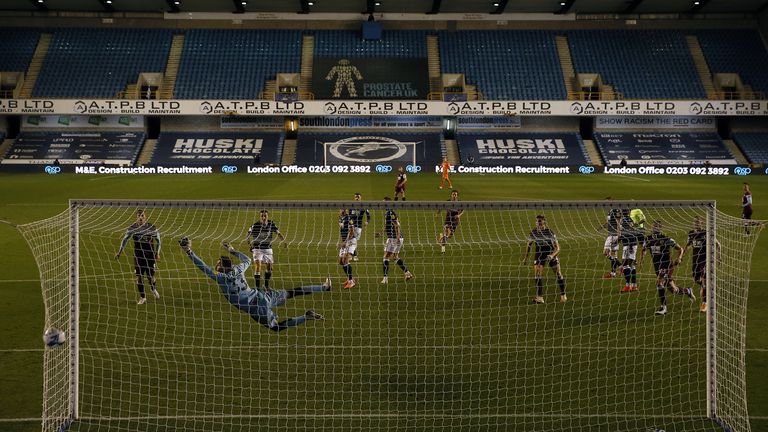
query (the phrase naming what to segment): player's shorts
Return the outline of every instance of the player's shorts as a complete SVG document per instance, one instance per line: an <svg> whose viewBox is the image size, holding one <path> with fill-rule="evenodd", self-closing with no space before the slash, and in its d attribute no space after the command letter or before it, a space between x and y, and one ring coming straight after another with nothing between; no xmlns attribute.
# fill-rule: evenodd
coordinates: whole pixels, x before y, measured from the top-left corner
<svg viewBox="0 0 768 432"><path fill-rule="evenodd" d="M638 246L637 244L624 244L622 250L622 260L635 260L636 258Z"/></svg>
<svg viewBox="0 0 768 432"><path fill-rule="evenodd" d="M395 189L395 194L400 193L404 193L406 189L406 186L395 186L394 191Z"/></svg>
<svg viewBox="0 0 768 432"><path fill-rule="evenodd" d="M357 239L353 237L353 238L347 241L344 246L342 246L339 250L339 257L342 258L349 254L351 255L355 253L357 245Z"/></svg>
<svg viewBox="0 0 768 432"><path fill-rule="evenodd" d="M156 269L156 264L154 256L140 256L135 256L134 262L136 275L139 276L143 274L146 274L150 276L153 276Z"/></svg>
<svg viewBox="0 0 768 432"><path fill-rule="evenodd" d="M674 267L671 262L667 261L663 261L659 262L655 261L653 262L655 273L658 278L668 279L672 279Z"/></svg>
<svg viewBox="0 0 768 432"><path fill-rule="evenodd" d="M742 216L743 219L751 219L753 211L751 206L747 206L749 207L743 207L743 211Z"/></svg>
<svg viewBox="0 0 768 432"><path fill-rule="evenodd" d="M354 230L354 237L356 240L361 238L362 228L363 227L355 227Z"/></svg>
<svg viewBox="0 0 768 432"><path fill-rule="evenodd" d="M546 265L548 261L550 267L555 268L559 263L559 259L556 257L552 259L548 259L548 253L536 253L534 257L534 265Z"/></svg>
<svg viewBox="0 0 768 432"><path fill-rule="evenodd" d="M385 252L394 254L398 254L402 248L403 242L403 238L395 239L397 238L387 238L385 246Z"/></svg>
<svg viewBox="0 0 768 432"><path fill-rule="evenodd" d="M446 221L444 225L445 228L449 229L451 234L455 232L458 226L458 222L450 221Z"/></svg>
<svg viewBox="0 0 768 432"><path fill-rule="evenodd" d="M604 250L617 251L618 249L618 237L616 234L612 234L607 236L604 245Z"/></svg>
<svg viewBox="0 0 768 432"><path fill-rule="evenodd" d="M695 262L695 260L692 264L692 274L694 281L699 282L703 282L706 277L706 262Z"/></svg>
<svg viewBox="0 0 768 432"><path fill-rule="evenodd" d="M254 262L259 262L263 263L270 264L274 263L273 251L270 247L269 249L252 249L253 258Z"/></svg>

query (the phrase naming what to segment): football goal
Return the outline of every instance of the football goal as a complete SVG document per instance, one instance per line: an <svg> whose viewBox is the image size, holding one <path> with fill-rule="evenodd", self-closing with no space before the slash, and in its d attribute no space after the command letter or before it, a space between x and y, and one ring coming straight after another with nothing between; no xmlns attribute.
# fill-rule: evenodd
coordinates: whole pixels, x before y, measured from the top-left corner
<svg viewBox="0 0 768 432"><path fill-rule="evenodd" d="M43 431L399 431L479 431L750 431L745 384L746 308L752 252L762 227L718 212L713 202L672 201L556 202L289 202L73 200L63 214L19 227L39 266L45 309L45 330L58 329L65 338L50 340L44 354ZM369 210L371 221L356 224L356 257L348 256L350 241L339 225L349 227L344 209ZM615 242L609 238L607 215L633 211ZM665 270L679 289L658 278L659 255L670 253ZM617 265L603 254L616 243ZM351 276L357 282L350 290L341 287ZM127 233L127 242L121 256L115 257ZM254 254L261 260L255 275Z"/></svg>

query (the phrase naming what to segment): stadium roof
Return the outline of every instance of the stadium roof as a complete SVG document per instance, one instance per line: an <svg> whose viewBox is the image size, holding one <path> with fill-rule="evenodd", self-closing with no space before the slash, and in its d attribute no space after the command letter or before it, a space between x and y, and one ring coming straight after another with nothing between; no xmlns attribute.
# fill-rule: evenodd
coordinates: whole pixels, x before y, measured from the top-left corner
<svg viewBox="0 0 768 432"><path fill-rule="evenodd" d="M574 12L584 14L611 14L626 13L641 14L664 13L756 13L768 9L768 0L41 0L1 0L0 10L7 11L88 11L145 12L236 12L293 12L326 13L368 13L373 11L379 13L540 13Z"/></svg>

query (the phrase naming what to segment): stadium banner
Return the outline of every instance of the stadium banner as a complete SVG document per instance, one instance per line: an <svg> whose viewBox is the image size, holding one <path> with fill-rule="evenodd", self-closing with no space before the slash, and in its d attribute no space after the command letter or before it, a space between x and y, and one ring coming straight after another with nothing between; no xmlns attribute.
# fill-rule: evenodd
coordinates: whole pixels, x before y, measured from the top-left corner
<svg viewBox="0 0 768 432"><path fill-rule="evenodd" d="M596 130L605 129L618 129L622 130L635 129L649 129L653 130L664 129L682 129L717 130L716 117L708 116L641 116L637 117L629 116L596 116L594 122L594 127Z"/></svg>
<svg viewBox="0 0 768 432"><path fill-rule="evenodd" d="M281 129L285 126L285 121L284 117L278 116L230 116L226 115L220 117L220 126L222 129L235 128L240 129L263 128L276 128Z"/></svg>
<svg viewBox="0 0 768 432"><path fill-rule="evenodd" d="M164 132L160 134L152 159L152 164L165 165L202 165L271 164L279 163L278 156L278 149L282 140L282 134L278 132L223 132Z"/></svg>
<svg viewBox="0 0 768 432"><path fill-rule="evenodd" d="M384 129L389 128L430 129L438 129L443 126L442 117L418 116L411 117L407 116L394 116L390 117L376 116L370 117L303 117L299 118L299 127L318 129L336 129L341 127L348 128L369 128Z"/></svg>
<svg viewBox="0 0 768 432"><path fill-rule="evenodd" d="M619 165L623 159L629 165L698 165L708 164L721 165L737 165L736 160L716 133L670 133L595 133L594 138L604 158L608 165Z"/></svg>
<svg viewBox="0 0 768 432"><path fill-rule="evenodd" d="M313 174L330 175L364 173L382 173L391 175L392 171L377 170L375 166L363 165L304 166L294 165L279 166L251 165L179 165L175 166L159 165L149 165L134 167L99 165L0 165L3 171L33 172L49 175L68 173L92 175L128 175L157 174L161 175L178 174L192 175L199 174L244 174L253 175L272 174L276 175L289 174ZM591 175L653 175L710 177L768 175L768 168L754 168L746 166L672 166L650 165L619 167L612 167L588 165L498 165L492 166L459 165L450 167L453 175L471 174L496 175L535 175L558 174ZM419 174L434 175L440 172L440 166L436 164L431 166L424 166ZM409 173L420 172L412 169Z"/></svg>
<svg viewBox="0 0 768 432"><path fill-rule="evenodd" d="M420 172L422 168L442 160L440 133L408 133L410 134L380 132L376 133L342 134L305 132L299 133L297 143L296 164L302 166L333 165L362 165L375 166L378 172L391 172L402 166L411 172ZM414 166L414 151L416 165Z"/></svg>
<svg viewBox="0 0 768 432"><path fill-rule="evenodd" d="M468 117L460 116L455 118L457 129L485 129L508 128L522 128L521 117L517 116L503 116L497 117L493 116L481 117Z"/></svg>
<svg viewBox="0 0 768 432"><path fill-rule="evenodd" d="M30 165L53 164L57 162L61 164L86 164L129 165L134 163L145 140L145 134L132 132L61 132L25 131L20 133L6 153L0 164L13 165Z"/></svg>
<svg viewBox="0 0 768 432"><path fill-rule="evenodd" d="M508 133L495 132L491 133L458 133L457 142L461 156L462 162L480 166L497 165L578 165L587 163L584 150L581 141L576 133L528 133L514 132Z"/></svg>
<svg viewBox="0 0 768 432"><path fill-rule="evenodd" d="M139 115L127 115L119 116L111 115L107 116L103 115L94 115L90 116L80 115L26 115L22 117L21 129L68 129L72 128L83 129L124 129L128 128L135 129L143 129L145 125L144 117Z"/></svg>
<svg viewBox="0 0 768 432"><path fill-rule="evenodd" d="M428 62L427 58L353 58L331 57L314 57L313 65L312 91L318 99L355 99L378 100L427 100L429 91Z"/></svg>
<svg viewBox="0 0 768 432"><path fill-rule="evenodd" d="M718 101L633 101L629 100L595 101L459 101L450 102L421 100L317 100L295 101L241 100L154 100L26 99L0 99L0 114L110 115L141 115L145 116L194 115L283 116L491 116L641 116L768 116L768 100Z"/></svg>

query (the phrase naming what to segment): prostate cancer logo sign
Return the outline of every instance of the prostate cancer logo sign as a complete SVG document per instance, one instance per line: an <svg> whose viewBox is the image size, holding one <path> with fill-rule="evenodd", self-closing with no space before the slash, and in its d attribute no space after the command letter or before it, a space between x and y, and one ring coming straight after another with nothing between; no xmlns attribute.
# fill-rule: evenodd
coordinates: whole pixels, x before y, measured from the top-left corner
<svg viewBox="0 0 768 432"><path fill-rule="evenodd" d="M364 78L356 66L352 65L348 59L340 59L337 65L333 66L325 77L326 80L333 80L335 77L335 85L333 95L334 98L340 98L343 90L346 90L350 98L356 98L358 97L355 85L354 79L361 80Z"/></svg>
<svg viewBox="0 0 768 432"><path fill-rule="evenodd" d="M328 151L331 155L340 160L357 163L373 163L390 161L395 160L403 156L407 153L407 146L404 144L394 139L380 136L360 136L343 139L328 145Z"/></svg>

